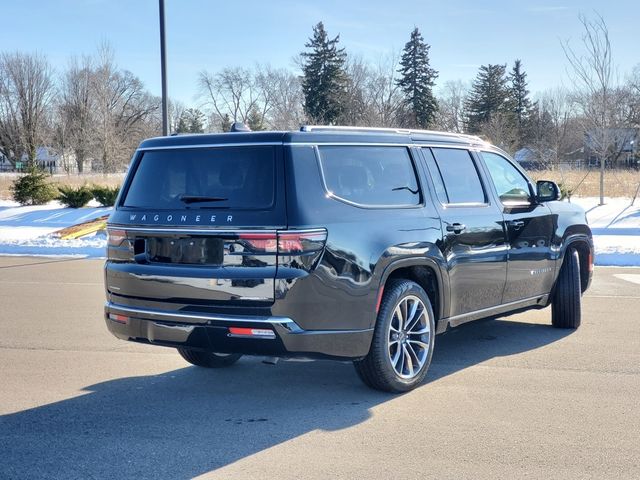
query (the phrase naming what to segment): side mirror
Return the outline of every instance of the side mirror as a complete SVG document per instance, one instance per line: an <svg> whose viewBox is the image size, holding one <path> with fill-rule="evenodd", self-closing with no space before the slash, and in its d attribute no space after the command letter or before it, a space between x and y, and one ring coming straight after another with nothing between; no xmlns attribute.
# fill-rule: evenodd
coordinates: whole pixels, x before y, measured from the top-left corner
<svg viewBox="0 0 640 480"><path fill-rule="evenodd" d="M540 180L536 182L537 193L536 191L536 197L538 202L542 202L555 201L560 199L561 195L560 189L556 183L552 181Z"/></svg>

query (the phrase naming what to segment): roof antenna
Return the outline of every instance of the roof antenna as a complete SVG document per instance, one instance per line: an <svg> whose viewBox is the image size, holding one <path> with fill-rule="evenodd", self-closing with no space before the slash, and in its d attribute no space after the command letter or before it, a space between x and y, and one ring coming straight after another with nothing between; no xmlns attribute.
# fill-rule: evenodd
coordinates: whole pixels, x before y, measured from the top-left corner
<svg viewBox="0 0 640 480"><path fill-rule="evenodd" d="M230 132L251 132L251 130L248 126L241 122L235 122L231 125Z"/></svg>

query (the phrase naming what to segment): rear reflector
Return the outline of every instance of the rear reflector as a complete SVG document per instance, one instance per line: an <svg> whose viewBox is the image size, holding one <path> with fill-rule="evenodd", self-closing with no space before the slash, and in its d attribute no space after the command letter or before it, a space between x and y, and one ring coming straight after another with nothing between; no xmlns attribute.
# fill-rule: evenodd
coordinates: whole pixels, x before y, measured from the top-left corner
<svg viewBox="0 0 640 480"><path fill-rule="evenodd" d="M250 337L267 338L273 339L276 335L272 330L268 329L245 328L239 327L229 327L229 335L234 336Z"/></svg>
<svg viewBox="0 0 640 480"><path fill-rule="evenodd" d="M119 323L125 324L129 323L128 322L129 317L122 315L110 313L108 318Z"/></svg>
<svg viewBox="0 0 640 480"><path fill-rule="evenodd" d="M379 311L383 295L384 291L384 285L382 285L379 290L376 305L376 314L380 312Z"/></svg>

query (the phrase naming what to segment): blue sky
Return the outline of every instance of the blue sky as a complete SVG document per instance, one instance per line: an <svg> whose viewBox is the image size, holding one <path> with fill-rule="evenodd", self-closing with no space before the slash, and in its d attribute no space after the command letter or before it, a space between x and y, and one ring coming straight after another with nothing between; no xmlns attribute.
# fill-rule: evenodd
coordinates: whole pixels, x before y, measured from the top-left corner
<svg viewBox="0 0 640 480"><path fill-rule="evenodd" d="M581 32L578 13L592 15L597 10L608 24L616 62L622 75L640 62L637 0L525 1L394 1L327 1L189 0L166 0L169 85L169 95L190 105L196 105L197 73L204 69L212 71L228 66L252 66L257 62L293 68L292 57L302 50L314 24L322 19L331 36L340 34L342 44L350 54L357 54L373 61L403 47L413 27L417 26L431 47L431 63L440 73L439 83L450 80L473 78L480 64L513 62L516 57L521 59L528 74L531 91L539 91L565 82L565 61L559 40L570 39L577 47ZM139 76L152 93L160 94L158 2L154 0L19 0L1 0L0 50L37 51L47 55L56 70L63 71L70 56L93 53L99 43L106 40L114 48L118 64Z"/></svg>

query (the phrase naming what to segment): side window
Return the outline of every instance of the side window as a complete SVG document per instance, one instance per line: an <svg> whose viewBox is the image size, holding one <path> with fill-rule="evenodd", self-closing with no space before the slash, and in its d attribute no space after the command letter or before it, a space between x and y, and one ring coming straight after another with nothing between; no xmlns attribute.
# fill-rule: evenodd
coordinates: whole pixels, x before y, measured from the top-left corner
<svg viewBox="0 0 640 480"><path fill-rule="evenodd" d="M526 203L530 203L531 197L528 181L507 159L497 154L488 152L482 152L481 154L489 172L501 202L506 205L514 205Z"/></svg>
<svg viewBox="0 0 640 480"><path fill-rule="evenodd" d="M454 204L461 203L486 203L486 199L479 175L474 162L468 150L448 148L433 148L432 150L437 168L442 180L448 201L446 203Z"/></svg>
<svg viewBox="0 0 640 480"><path fill-rule="evenodd" d="M321 165L326 185L331 194L341 199L361 205L372 206L396 206L417 205L421 203L420 191L413 163L406 147L331 146L319 146Z"/></svg>

